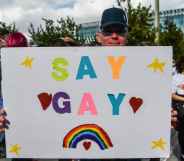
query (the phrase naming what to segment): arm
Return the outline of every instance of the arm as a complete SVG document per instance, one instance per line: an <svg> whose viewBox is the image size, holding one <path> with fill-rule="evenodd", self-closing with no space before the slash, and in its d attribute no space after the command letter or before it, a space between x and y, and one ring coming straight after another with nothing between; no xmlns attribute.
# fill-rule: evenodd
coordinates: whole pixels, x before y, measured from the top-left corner
<svg viewBox="0 0 184 161"><path fill-rule="evenodd" d="M7 46L6 45L6 41L2 38L0 36L0 48L3 47Z"/></svg>
<svg viewBox="0 0 184 161"><path fill-rule="evenodd" d="M171 126L172 128L176 128L177 127L178 119L178 117L177 119L178 115L177 111L173 108L172 107L171 114Z"/></svg>
<svg viewBox="0 0 184 161"><path fill-rule="evenodd" d="M6 114L7 115L5 110L3 108L1 109L0 110L0 133L6 131L4 130L10 128L8 127L10 123L6 118Z"/></svg>
<svg viewBox="0 0 184 161"><path fill-rule="evenodd" d="M179 96L174 93L172 95L172 99L176 101L184 102L184 97L183 96Z"/></svg>
<svg viewBox="0 0 184 161"><path fill-rule="evenodd" d="M79 46L79 45L75 40L70 37L64 37L63 40L66 46Z"/></svg>

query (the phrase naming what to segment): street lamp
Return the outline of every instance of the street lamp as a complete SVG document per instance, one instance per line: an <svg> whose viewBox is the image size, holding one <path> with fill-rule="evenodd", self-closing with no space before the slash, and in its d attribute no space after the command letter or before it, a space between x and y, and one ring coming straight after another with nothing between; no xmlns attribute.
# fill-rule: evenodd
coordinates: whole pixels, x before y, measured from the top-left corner
<svg viewBox="0 0 184 161"><path fill-rule="evenodd" d="M155 0L155 22L156 34L155 43L158 44L159 44L160 32L160 21L159 6L159 0Z"/></svg>
<svg viewBox="0 0 184 161"><path fill-rule="evenodd" d="M130 0L116 0L117 3L119 7L123 8L127 8L126 4L125 6L126 2L129 3ZM122 5L123 2L124 5Z"/></svg>
<svg viewBox="0 0 184 161"><path fill-rule="evenodd" d="M116 0L118 6L127 12L125 13L128 14L128 8L130 4L130 0Z"/></svg>

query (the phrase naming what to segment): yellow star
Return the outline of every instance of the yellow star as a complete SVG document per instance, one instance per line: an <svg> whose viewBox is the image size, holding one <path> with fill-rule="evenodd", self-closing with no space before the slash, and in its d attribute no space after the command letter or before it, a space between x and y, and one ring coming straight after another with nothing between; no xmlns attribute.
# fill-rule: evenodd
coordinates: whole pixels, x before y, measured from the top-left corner
<svg viewBox="0 0 184 161"><path fill-rule="evenodd" d="M22 62L21 65L22 65L28 68L32 68L32 66L33 58L26 57Z"/></svg>
<svg viewBox="0 0 184 161"><path fill-rule="evenodd" d="M166 143L163 138L161 138L158 140L152 141L152 149L156 149L165 150L165 147Z"/></svg>
<svg viewBox="0 0 184 161"><path fill-rule="evenodd" d="M19 144L14 144L16 145L12 145L9 150L10 153L14 153L18 156L20 152L21 148Z"/></svg>
<svg viewBox="0 0 184 161"><path fill-rule="evenodd" d="M160 62L158 58L155 58L152 63L147 66L149 68L153 69L154 72L158 71L163 72L164 70L165 63L164 62Z"/></svg>

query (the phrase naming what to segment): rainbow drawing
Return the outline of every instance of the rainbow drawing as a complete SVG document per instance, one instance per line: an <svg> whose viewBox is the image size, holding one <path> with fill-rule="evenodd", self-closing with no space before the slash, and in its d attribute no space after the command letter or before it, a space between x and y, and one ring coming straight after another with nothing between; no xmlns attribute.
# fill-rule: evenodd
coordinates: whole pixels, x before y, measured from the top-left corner
<svg viewBox="0 0 184 161"><path fill-rule="evenodd" d="M95 124L84 124L76 127L69 131L65 137L64 136L63 143L63 147L66 148L76 148L78 143L82 141L87 139L93 141L97 143L101 150L110 149L108 148L113 147L113 145L110 138L106 132L105 133L104 129L99 126Z"/></svg>

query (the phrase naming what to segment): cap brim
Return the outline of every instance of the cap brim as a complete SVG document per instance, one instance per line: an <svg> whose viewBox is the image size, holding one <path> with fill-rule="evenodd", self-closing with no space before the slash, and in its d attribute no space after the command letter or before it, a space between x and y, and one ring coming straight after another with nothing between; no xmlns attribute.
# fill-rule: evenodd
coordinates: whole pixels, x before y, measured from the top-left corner
<svg viewBox="0 0 184 161"><path fill-rule="evenodd" d="M122 27L122 28L126 28L127 26L128 25L121 23L117 22L113 21L115 22L104 23L101 27L102 29L110 26L117 26L115 25Z"/></svg>

